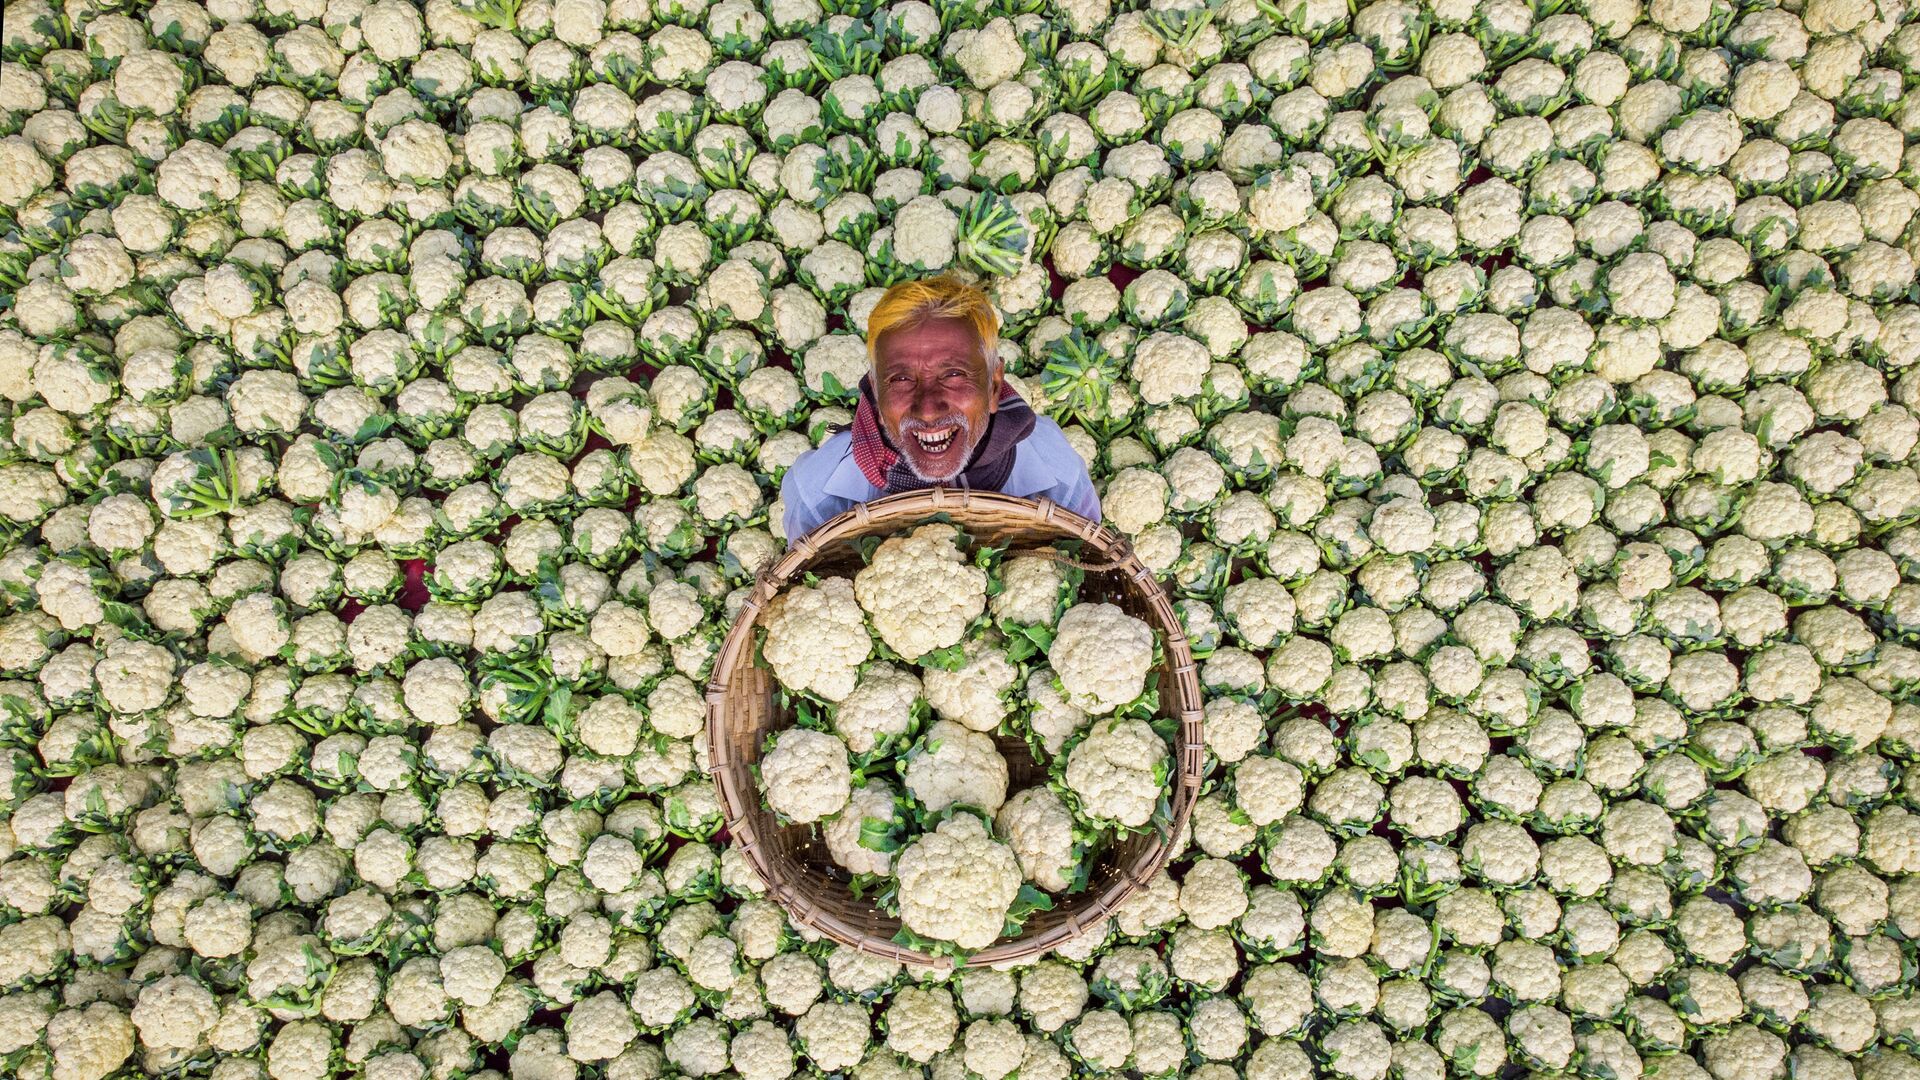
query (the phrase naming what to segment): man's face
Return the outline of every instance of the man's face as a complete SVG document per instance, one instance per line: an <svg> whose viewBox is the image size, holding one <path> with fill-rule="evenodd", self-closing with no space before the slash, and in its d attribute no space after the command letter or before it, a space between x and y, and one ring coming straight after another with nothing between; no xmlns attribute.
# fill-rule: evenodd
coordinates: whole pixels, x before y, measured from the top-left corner
<svg viewBox="0 0 1920 1080"><path fill-rule="evenodd" d="M1001 387L999 374L990 371L979 340L969 322L958 319L935 319L887 332L878 341L876 351L876 393L883 428L914 473L929 484L950 482L965 469L996 408Z"/></svg>

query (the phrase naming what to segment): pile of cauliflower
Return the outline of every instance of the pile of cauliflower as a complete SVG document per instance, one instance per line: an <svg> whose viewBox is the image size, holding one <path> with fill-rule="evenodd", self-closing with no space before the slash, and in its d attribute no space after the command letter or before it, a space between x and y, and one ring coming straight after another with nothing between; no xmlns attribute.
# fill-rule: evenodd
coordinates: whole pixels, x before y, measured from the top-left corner
<svg viewBox="0 0 1920 1080"><path fill-rule="evenodd" d="M810 577L772 599L757 633L760 655L795 709L796 724L769 733L756 769L763 803L783 823L816 827L843 878L902 921L900 942L959 957L1017 933L1027 912L1053 905L1052 895L1085 889L1106 846L1128 831L1169 830L1172 754L1158 710L1159 649L1152 627L1112 603L1079 601L1080 563L1052 548L1016 552L980 545L951 523L929 523L877 542L853 577ZM1010 781L1036 772L1045 780L1009 793ZM1009 768L1008 747L1022 756L1021 769Z"/></svg>
<svg viewBox="0 0 1920 1080"><path fill-rule="evenodd" d="M0 1073L39 1080L148 1076L248 1080L1063 1080L1076 1075L1233 1080L1920 1080L1920 21L1904 0L0 0ZM1111 526L1175 596L1205 695L1206 786L1164 872L1053 955L1007 969L928 974L809 939L726 842L707 760L703 685L747 587L784 548L780 483L791 463L850 421L867 316L888 284L940 271L980 281L999 313L1007 379L1086 459ZM789 600L808 633L766 651L816 722L795 728L780 802L831 838L847 872L951 945L1077 883L1085 840L1152 814L1143 763L1164 750L1129 722L1110 615L1068 614L1049 567L951 558L933 533L892 549L926 581L872 568ZM990 731L1033 744L1060 771L995 803Z"/></svg>

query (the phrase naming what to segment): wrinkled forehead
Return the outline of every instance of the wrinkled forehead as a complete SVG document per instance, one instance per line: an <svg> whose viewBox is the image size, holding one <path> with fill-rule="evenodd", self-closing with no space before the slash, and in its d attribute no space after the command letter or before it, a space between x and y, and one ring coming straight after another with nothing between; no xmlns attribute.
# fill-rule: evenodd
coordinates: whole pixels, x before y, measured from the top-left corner
<svg viewBox="0 0 1920 1080"><path fill-rule="evenodd" d="M887 329L876 341L873 353L876 371L900 365L915 366L963 361L973 368L985 370L988 360L983 341L970 322L960 318L943 317L920 320Z"/></svg>

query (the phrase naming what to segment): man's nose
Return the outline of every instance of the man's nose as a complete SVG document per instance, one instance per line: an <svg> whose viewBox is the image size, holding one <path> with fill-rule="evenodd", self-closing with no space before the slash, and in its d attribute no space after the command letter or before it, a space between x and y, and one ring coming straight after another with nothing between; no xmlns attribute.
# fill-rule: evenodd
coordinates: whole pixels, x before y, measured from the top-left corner
<svg viewBox="0 0 1920 1080"><path fill-rule="evenodd" d="M927 420L936 419L944 416L950 411L947 396L943 388L937 385L915 387L911 408L912 415L920 419Z"/></svg>

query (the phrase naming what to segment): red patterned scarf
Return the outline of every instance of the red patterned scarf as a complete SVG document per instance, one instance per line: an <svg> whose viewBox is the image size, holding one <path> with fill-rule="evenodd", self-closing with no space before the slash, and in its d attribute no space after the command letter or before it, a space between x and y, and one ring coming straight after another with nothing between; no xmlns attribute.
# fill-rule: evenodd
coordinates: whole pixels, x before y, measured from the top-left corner
<svg viewBox="0 0 1920 1080"><path fill-rule="evenodd" d="M964 471L952 484L980 490L998 491L1010 475L1018 444L1034 430L1037 421L1031 408L1012 387L1004 384L996 412L989 417L989 424ZM871 484L889 494L932 486L914 473L900 452L888 441L881 424L869 375L861 377L860 394L852 426L852 452L859 469Z"/></svg>

